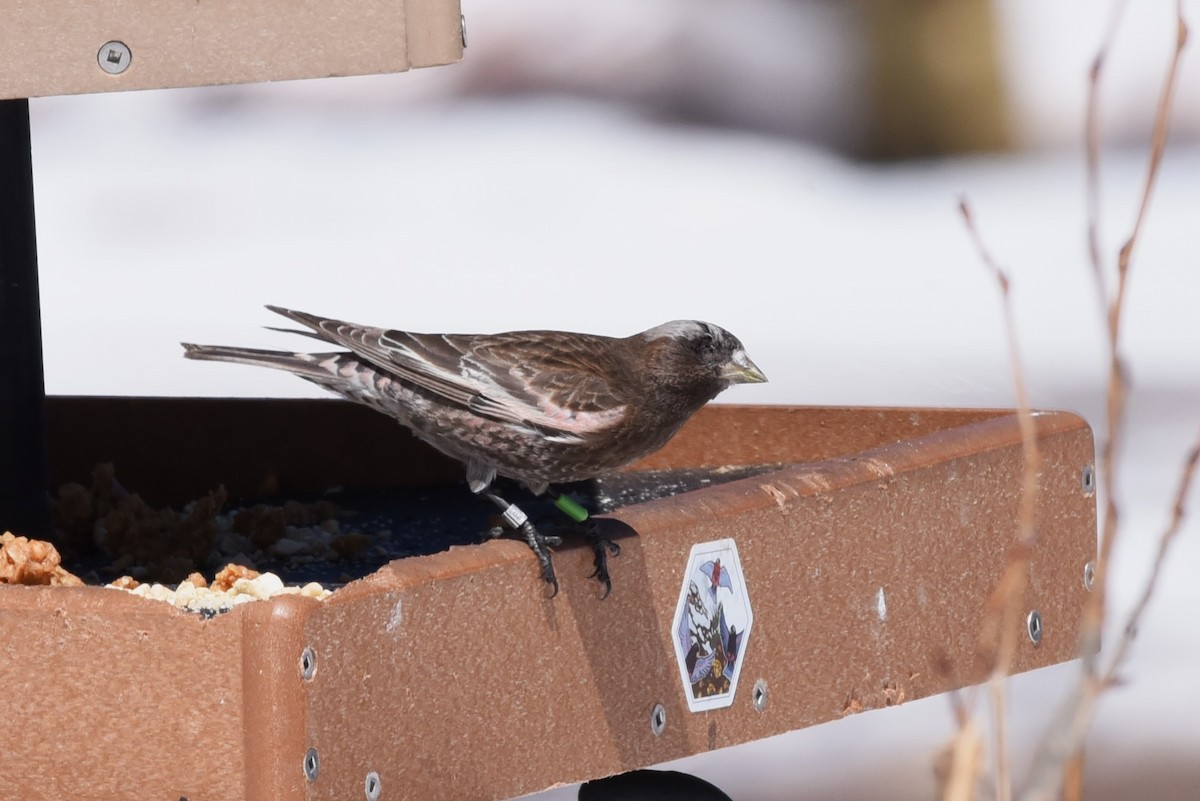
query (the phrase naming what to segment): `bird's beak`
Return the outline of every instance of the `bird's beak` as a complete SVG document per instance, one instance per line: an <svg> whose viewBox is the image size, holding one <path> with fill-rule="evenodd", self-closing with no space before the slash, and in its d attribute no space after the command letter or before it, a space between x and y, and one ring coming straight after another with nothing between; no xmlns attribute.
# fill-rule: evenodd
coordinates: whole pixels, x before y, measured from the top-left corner
<svg viewBox="0 0 1200 801"><path fill-rule="evenodd" d="M720 376L731 384L748 383L764 383L768 380L764 373L752 362L744 350L740 349L734 352L729 362L727 362Z"/></svg>

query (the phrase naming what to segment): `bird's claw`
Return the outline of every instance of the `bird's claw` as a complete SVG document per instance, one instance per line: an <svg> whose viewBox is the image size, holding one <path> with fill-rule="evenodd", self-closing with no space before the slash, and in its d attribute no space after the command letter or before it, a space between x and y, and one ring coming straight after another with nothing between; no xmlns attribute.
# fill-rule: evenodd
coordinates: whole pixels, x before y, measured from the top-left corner
<svg viewBox="0 0 1200 801"><path fill-rule="evenodd" d="M594 569L588 577L594 578L604 586L604 592L601 599L607 598L612 588L612 583L607 564L609 554L615 557L620 554L620 546L615 542L600 535L598 527L594 523L586 527L585 537L593 550L594 558Z"/></svg>
<svg viewBox="0 0 1200 801"><path fill-rule="evenodd" d="M526 521L521 525L520 530L527 543L537 558L541 571L542 579L551 586L552 592L549 597L554 598L559 593L559 585L550 556L549 547L556 547L562 543L561 537L543 535L530 523Z"/></svg>
<svg viewBox="0 0 1200 801"><path fill-rule="evenodd" d="M523 511L494 493L485 493L485 497L499 508L503 522L511 529L520 533L538 560L543 580L552 587L551 598L558 594L559 586L552 563L549 548L561 546L562 537L554 535L544 536L529 520ZM494 527L488 531L490 536L495 537L503 535L503 528Z"/></svg>

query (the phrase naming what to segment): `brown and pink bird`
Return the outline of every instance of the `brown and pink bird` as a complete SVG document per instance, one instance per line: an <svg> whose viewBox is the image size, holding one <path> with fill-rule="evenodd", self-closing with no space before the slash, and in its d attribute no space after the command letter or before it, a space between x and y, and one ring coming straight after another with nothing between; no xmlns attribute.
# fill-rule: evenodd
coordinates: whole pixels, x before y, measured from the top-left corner
<svg viewBox="0 0 1200 801"><path fill-rule="evenodd" d="M497 505L508 527L520 533L538 558L542 577L557 593L558 583L548 551L560 538L541 534L520 509L490 488L497 475L517 480L537 496L548 492L553 484L584 480L613 472L661 448L697 410L730 385L767 381L736 337L718 325L690 320L670 322L625 338L555 331L522 331L494 334L425 334L358 325L273 306L266 307L308 330L277 329L317 338L340 349L321 353L277 351L183 343L186 358L258 365L287 371L396 419L429 445L464 464L470 490ZM589 525L584 532L595 555L595 576L610 591L607 553L619 550ZM587 511L560 495L558 506L579 522L587 520Z"/></svg>

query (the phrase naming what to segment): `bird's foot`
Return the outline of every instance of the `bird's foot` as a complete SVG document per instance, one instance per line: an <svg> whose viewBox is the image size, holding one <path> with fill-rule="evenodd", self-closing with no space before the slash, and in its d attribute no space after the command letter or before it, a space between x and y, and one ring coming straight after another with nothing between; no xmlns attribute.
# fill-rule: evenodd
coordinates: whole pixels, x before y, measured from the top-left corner
<svg viewBox="0 0 1200 801"><path fill-rule="evenodd" d="M608 568L608 555L617 556L620 552L619 545L601 534L600 526L596 520L591 518L587 509L566 494L558 494L555 500L555 506L563 513L581 527L583 537L591 548L594 556L594 569L588 578L595 578L604 587L603 598L607 598L612 588L612 583Z"/></svg>
<svg viewBox="0 0 1200 801"><path fill-rule="evenodd" d="M562 537L554 535L543 535L528 519L527 515L517 506L509 503L496 494L487 493L486 497L500 509L502 520L509 528L520 533L536 556L538 560L543 580L552 587L551 598L558 594L559 586L548 548L561 546ZM503 528L495 527L490 530L489 534L494 537L503 533Z"/></svg>
<svg viewBox="0 0 1200 801"><path fill-rule="evenodd" d="M551 599L559 593L559 584L552 563L549 547L561 545L562 541L561 537L543 535L530 522L526 521L520 527L520 531L530 548L534 553L538 560L541 571L542 579L552 587Z"/></svg>
<svg viewBox="0 0 1200 801"><path fill-rule="evenodd" d="M611 578L608 569L608 555L619 556L621 549L616 542L601 535L599 525L594 521L590 521L585 525L584 536L593 551L594 557L594 569L588 578L594 578L604 586L604 592L602 598L607 598L612 588Z"/></svg>

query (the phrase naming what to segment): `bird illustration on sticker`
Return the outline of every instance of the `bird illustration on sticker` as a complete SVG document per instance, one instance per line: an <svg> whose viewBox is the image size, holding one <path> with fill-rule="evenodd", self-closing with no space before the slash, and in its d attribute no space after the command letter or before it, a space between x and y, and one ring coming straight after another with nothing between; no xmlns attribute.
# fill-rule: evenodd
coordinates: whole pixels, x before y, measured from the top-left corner
<svg viewBox="0 0 1200 801"><path fill-rule="evenodd" d="M728 572L722 570L720 559L719 558L704 563L700 566L700 570L710 578L710 585L709 590L715 601L719 587L724 587L732 589L732 582Z"/></svg>
<svg viewBox="0 0 1200 801"><path fill-rule="evenodd" d="M589 479L617 470L661 448L696 411L731 385L767 381L736 336L714 324L691 320L676 320L624 338L556 331L518 331L495 334L426 334L365 326L273 306L266 307L305 329L274 329L315 338L338 349L315 353L183 344L185 358L257 365L287 371L351 400L392 417L429 445L464 464L469 490L496 505L506 526L524 539L537 558L541 577L556 595L559 585L549 549L561 544L561 537L541 533L517 505L502 497L491 485L498 475L518 481L536 496L550 493L561 511L576 522L594 554L593 574L608 595L612 585L607 556L620 553L616 543L604 538L585 508L572 499L552 492L552 485ZM708 573L714 594L727 578L717 562Z"/></svg>
<svg viewBox="0 0 1200 801"><path fill-rule="evenodd" d="M715 590L712 594L712 603L704 598L698 585L693 580L689 585L685 613L679 620L678 634L693 697L697 699L729 693L736 666L739 638L736 627L728 623L723 602L717 600ZM732 592L733 587L727 573L724 585ZM714 563L708 562L702 569Z"/></svg>

